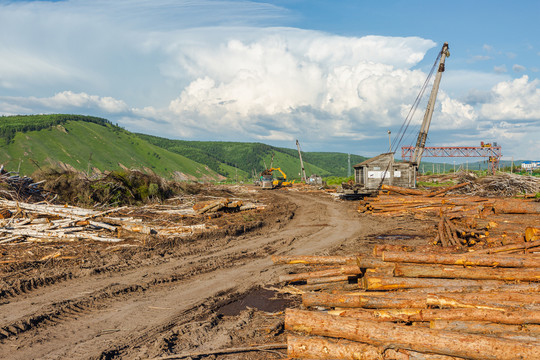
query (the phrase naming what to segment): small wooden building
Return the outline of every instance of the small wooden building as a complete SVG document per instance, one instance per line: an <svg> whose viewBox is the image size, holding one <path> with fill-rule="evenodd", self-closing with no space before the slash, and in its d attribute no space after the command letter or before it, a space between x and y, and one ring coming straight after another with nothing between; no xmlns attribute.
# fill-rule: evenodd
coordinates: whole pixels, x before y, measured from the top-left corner
<svg viewBox="0 0 540 360"><path fill-rule="evenodd" d="M394 162L394 153L384 153L353 166L355 171L355 182L367 190L375 190L379 188L381 180L383 184L411 188L416 188L416 175L417 171L415 167L408 163L404 163Z"/></svg>

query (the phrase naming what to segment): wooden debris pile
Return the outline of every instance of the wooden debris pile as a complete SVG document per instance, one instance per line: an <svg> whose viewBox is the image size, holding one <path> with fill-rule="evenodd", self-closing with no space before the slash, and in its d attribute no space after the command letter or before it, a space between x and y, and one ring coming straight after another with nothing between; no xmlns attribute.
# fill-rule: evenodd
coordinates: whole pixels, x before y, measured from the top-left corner
<svg viewBox="0 0 540 360"><path fill-rule="evenodd" d="M479 178L471 181L469 186L453 190L449 193L456 194L463 194L486 197L513 197L522 194L534 196L536 194L540 192L540 178L532 176L527 176L505 173L501 173L496 175ZM470 179L471 178L462 176L460 180Z"/></svg>
<svg viewBox="0 0 540 360"><path fill-rule="evenodd" d="M492 199L474 196L447 196L442 198L425 191L386 186L384 187L393 192L405 192L410 195L394 195L382 194L377 197L359 201L358 212L380 216L412 216L416 219L433 222L433 237L435 241L443 246L462 246L475 247L487 245L494 246L525 241L524 229L537 223L540 215L540 202L530 199Z"/></svg>
<svg viewBox="0 0 540 360"><path fill-rule="evenodd" d="M294 264L304 267L304 272L283 276L280 281L302 283L287 286L285 290L302 295L303 310L286 309L285 328L289 330L288 345L289 358L306 359L536 359L540 353L540 253L530 252L540 248L540 240L527 243L528 253L510 254L515 248L503 247L490 249L492 254L473 252L457 254L442 248L427 247L409 248L394 246L375 246L373 257L349 256L273 256L275 264Z"/></svg>
<svg viewBox="0 0 540 360"><path fill-rule="evenodd" d="M41 186L44 181L36 182L31 178L26 176L21 177L17 172L6 172L3 165L0 165L0 197L2 198L19 201L33 202L46 200L51 197L51 193L45 190Z"/></svg>
<svg viewBox="0 0 540 360"><path fill-rule="evenodd" d="M197 204L192 208L182 208L178 206L153 205L136 208L121 207L100 211L65 205L39 204L33 204L8 200L0 200L0 244L25 241L71 241L84 239L105 242L119 242L124 240L132 234L149 234L165 237L174 237L191 235L200 232L217 228L217 226L203 223L187 224L163 221L158 222L150 220L145 220L128 215L135 212L158 216L162 214L181 216L180 219L194 217L222 210L233 211L241 211L264 208L262 204L257 205L250 203L244 205L242 201L230 201L226 198L209 202L203 206Z"/></svg>
<svg viewBox="0 0 540 360"><path fill-rule="evenodd" d="M265 205L258 205L251 203L245 203L241 200L218 199L218 200L207 201L203 202L199 202L193 205L193 209L197 214L214 213L220 211L231 212L251 210L256 209L260 210L264 209Z"/></svg>

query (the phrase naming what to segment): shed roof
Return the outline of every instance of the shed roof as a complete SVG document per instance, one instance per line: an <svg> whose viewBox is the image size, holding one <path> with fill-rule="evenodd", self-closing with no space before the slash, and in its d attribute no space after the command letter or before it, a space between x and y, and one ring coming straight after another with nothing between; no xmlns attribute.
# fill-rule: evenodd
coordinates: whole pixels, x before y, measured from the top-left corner
<svg viewBox="0 0 540 360"><path fill-rule="evenodd" d="M379 161L385 160L385 162L389 162L389 161L393 160L394 153L390 152L391 153L384 153L374 157L366 160L360 163L353 166L353 168L358 168L366 165L370 165L372 163ZM390 158L386 160L385 159L386 157Z"/></svg>

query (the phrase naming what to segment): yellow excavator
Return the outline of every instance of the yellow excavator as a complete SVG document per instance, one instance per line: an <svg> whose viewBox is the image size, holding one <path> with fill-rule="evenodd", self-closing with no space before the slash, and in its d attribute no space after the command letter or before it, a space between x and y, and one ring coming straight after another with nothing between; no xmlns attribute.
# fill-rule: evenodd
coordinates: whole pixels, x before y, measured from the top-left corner
<svg viewBox="0 0 540 360"><path fill-rule="evenodd" d="M279 168L271 168L263 171L260 178L261 184L262 189L273 189L281 187L288 187L292 186L293 182L287 181L287 177L285 173ZM273 178L273 174L274 170L280 172L282 176L275 179Z"/></svg>

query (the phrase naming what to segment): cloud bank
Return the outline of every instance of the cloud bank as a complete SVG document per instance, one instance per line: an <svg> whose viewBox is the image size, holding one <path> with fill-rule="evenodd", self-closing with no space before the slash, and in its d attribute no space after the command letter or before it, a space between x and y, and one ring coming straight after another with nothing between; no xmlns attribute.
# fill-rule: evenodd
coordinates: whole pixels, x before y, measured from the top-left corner
<svg viewBox="0 0 540 360"><path fill-rule="evenodd" d="M231 1L94 1L73 0L58 2L31 2L0 4L0 31L11 34L0 45L0 114L64 112L81 113L104 116L133 130L174 138L187 138L209 140L266 141L292 147L294 138L305 139L304 149L350 151L370 155L384 150L386 129L398 129L408 112L441 45L420 37L339 36L318 31L276 26L292 15L286 10L269 4ZM493 68L499 74L453 70L451 57L447 63L430 133L430 145L468 145L486 136L518 139L538 131L540 120L540 83L525 75L513 80L503 66ZM512 70L517 72L525 70L517 64ZM485 45L484 51L492 51L491 46ZM420 111L415 122L422 121Z"/></svg>

